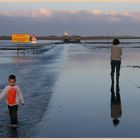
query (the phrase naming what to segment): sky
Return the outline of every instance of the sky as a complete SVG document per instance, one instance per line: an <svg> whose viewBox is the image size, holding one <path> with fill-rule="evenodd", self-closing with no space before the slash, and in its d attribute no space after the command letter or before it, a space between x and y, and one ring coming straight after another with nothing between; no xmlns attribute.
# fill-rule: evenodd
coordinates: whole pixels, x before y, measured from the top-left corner
<svg viewBox="0 0 140 140"><path fill-rule="evenodd" d="M134 35L140 35L140 10L139 6L140 4L140 0L82 0L0 0L0 35L8 35L12 33L20 33L27 32L35 34L44 35L61 35L67 30L70 34L77 35Z"/></svg>

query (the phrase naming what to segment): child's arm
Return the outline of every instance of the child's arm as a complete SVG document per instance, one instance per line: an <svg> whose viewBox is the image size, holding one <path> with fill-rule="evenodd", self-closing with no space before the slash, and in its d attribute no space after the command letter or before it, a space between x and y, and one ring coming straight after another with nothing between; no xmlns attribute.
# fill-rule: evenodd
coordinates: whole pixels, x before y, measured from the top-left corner
<svg viewBox="0 0 140 140"><path fill-rule="evenodd" d="M17 86L17 88L20 98L22 104L24 104L24 101L23 94L19 86Z"/></svg>
<svg viewBox="0 0 140 140"><path fill-rule="evenodd" d="M0 102L4 96L5 96L7 91L7 87L6 86L2 92L1 91L0 98Z"/></svg>

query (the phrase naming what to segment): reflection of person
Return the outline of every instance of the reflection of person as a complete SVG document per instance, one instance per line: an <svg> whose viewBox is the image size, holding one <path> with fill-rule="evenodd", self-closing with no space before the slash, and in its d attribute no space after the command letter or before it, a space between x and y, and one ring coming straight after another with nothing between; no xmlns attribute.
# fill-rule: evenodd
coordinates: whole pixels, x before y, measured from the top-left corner
<svg viewBox="0 0 140 140"><path fill-rule="evenodd" d="M22 93L19 86L16 85L16 76L14 75L10 75L8 81L9 81L9 85L5 87L1 94L0 95L0 101L5 95L6 97L6 101L8 106L10 119L12 127L16 127L17 125L17 115L18 105L21 100L22 105L23 103L24 105L24 101Z"/></svg>
<svg viewBox="0 0 140 140"><path fill-rule="evenodd" d="M120 41L118 39L114 39L113 42L113 44L111 48L111 59L110 57L111 61L111 76L112 82L114 82L114 78L115 68L116 70L116 81L119 82L120 70L121 63L122 49L123 48L119 47Z"/></svg>
<svg viewBox="0 0 140 140"><path fill-rule="evenodd" d="M111 90L111 118L112 116L114 126L117 126L120 122L120 120L119 120L122 114L121 100L120 93L119 85L117 82L116 87L116 95L114 89L114 84L112 81Z"/></svg>
<svg viewBox="0 0 140 140"><path fill-rule="evenodd" d="M14 138L18 138L19 136L18 137L18 133L17 129L10 128L7 134L9 136L7 137Z"/></svg>

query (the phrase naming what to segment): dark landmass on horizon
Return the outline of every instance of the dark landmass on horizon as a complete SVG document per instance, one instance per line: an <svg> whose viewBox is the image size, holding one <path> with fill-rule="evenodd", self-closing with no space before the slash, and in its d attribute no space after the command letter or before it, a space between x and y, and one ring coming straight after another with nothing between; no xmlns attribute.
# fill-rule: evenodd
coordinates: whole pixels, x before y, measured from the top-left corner
<svg viewBox="0 0 140 140"><path fill-rule="evenodd" d="M77 35L67 36L59 36L51 35L49 36L37 36L35 37L39 40L65 40L63 39L67 38L71 40L73 39L76 40L74 39L81 40L105 40L117 38L120 39L140 39L140 36L81 36ZM13 38L10 36L0 36L0 40L10 40Z"/></svg>

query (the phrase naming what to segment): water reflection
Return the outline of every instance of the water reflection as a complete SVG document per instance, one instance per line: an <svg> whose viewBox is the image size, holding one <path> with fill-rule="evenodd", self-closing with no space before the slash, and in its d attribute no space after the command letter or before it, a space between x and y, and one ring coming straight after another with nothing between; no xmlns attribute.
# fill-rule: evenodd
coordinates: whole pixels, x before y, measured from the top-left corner
<svg viewBox="0 0 140 140"><path fill-rule="evenodd" d="M31 62L33 61L32 57L26 56L14 56L12 59L12 64L20 64L24 63Z"/></svg>
<svg viewBox="0 0 140 140"><path fill-rule="evenodd" d="M118 126L120 122L120 119L122 115L122 111L121 100L120 91L119 82L116 83L116 93L114 87L114 82L112 82L111 87L111 113L112 121L114 126Z"/></svg>
<svg viewBox="0 0 140 140"><path fill-rule="evenodd" d="M9 128L8 137L13 138L17 138L18 136L17 128Z"/></svg>

